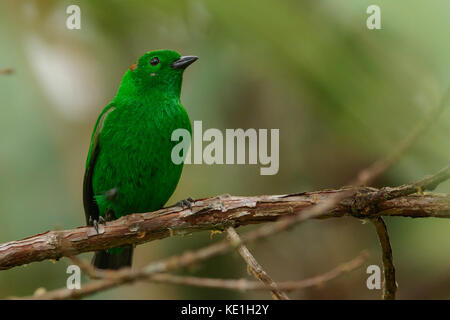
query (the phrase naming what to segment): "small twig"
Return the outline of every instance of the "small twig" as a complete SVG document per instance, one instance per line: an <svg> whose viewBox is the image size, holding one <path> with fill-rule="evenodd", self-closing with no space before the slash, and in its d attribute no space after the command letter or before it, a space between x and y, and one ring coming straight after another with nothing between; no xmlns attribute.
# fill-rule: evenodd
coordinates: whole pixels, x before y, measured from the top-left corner
<svg viewBox="0 0 450 320"><path fill-rule="evenodd" d="M379 240L382 250L383 271L384 277L382 298L385 300L394 300L396 295L397 285L396 280L395 269L393 261L393 256L388 233L386 225L381 217L370 219L374 225L376 229Z"/></svg>
<svg viewBox="0 0 450 320"><path fill-rule="evenodd" d="M82 271L88 275L90 279L98 279L105 278L105 274L110 271L106 270L100 269L98 269L94 267L94 265L84 260L80 259L76 256L72 256L68 257L73 263L80 267L81 271Z"/></svg>
<svg viewBox="0 0 450 320"><path fill-rule="evenodd" d="M264 283L242 279L222 279L197 277L179 276L163 273L150 274L142 277L135 277L140 272L132 272L131 269L124 269L116 271L110 271L104 272L100 270L91 271L96 268L88 267L90 276L101 277L102 281L92 281L83 286L80 290L72 289L62 289L46 292L21 299L46 299L50 300L71 299L79 298L117 285L121 283L127 283L139 280L143 280L156 283L161 283L185 285L201 287L224 289L247 291L263 291L268 290L272 291L273 287ZM298 281L289 281L281 282L277 284L279 290L292 291L304 289L309 287L320 286L329 281L334 279L343 274L354 270L360 267L368 257L368 253L364 250L359 256L347 262L342 264L323 274L310 278ZM73 261L84 270L88 263L77 259Z"/></svg>
<svg viewBox="0 0 450 320"><path fill-rule="evenodd" d="M211 288L247 291L253 290L258 291L268 290L273 291L273 287L271 285L257 281L251 281L244 279L223 279L196 277L179 276L163 273L165 274L156 274L147 279L148 281L152 282L185 285ZM368 257L368 253L364 251L357 257L348 262L344 263L321 275L298 281L290 281L278 282L277 285L278 290L292 291L304 289L309 287L320 286L329 281L343 274L354 270L361 266Z"/></svg>
<svg viewBox="0 0 450 320"><path fill-rule="evenodd" d="M239 236L233 227L229 227L227 230L228 235L231 241L238 245L238 251L241 256L247 264L250 269L255 277L256 278L271 288L272 293L274 298L278 300L289 300L287 294L280 290L277 285L273 280L256 260L245 245L241 244L241 240Z"/></svg>

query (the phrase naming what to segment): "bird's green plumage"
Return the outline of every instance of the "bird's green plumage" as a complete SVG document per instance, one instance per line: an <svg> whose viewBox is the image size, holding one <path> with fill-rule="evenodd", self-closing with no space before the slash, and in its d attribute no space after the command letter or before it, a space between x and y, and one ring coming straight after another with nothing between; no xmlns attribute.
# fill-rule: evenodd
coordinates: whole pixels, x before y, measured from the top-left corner
<svg viewBox="0 0 450 320"><path fill-rule="evenodd" d="M174 191L181 175L183 164L175 165L171 159L172 148L179 142L171 141L172 132L180 127L191 131L190 121L186 111L180 102L181 85L184 68L174 68L173 63L181 58L175 51L159 50L147 53L140 58L137 63L125 73L116 96L100 115L94 128L86 166L84 190L86 218L97 219L99 215L104 217L108 211L113 213L113 217L118 218L124 215L157 210L162 208ZM105 192L116 189L114 197L105 196ZM150 64L156 56L160 62L156 65Z"/></svg>

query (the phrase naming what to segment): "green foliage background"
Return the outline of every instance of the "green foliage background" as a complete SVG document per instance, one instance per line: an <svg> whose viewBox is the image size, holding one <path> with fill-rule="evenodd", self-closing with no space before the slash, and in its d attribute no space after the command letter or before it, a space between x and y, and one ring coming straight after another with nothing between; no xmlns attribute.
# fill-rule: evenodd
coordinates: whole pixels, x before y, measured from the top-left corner
<svg viewBox="0 0 450 320"><path fill-rule="evenodd" d="M198 55L201 59L185 73L182 98L192 120L202 120L205 128L280 128L280 170L276 176L260 176L258 166L186 166L179 187L169 203L188 197L203 197L226 193L239 195L276 194L338 187L347 182L359 170L392 150L440 99L450 82L449 1L387 0L259 1L212 0L168 1L23 1L1 0L0 5L0 68L14 68L14 75L0 75L0 242L15 240L50 229L71 228L84 224L81 187L90 134L98 114L114 95L123 73L144 52L159 48L174 49L185 55ZM249 246L259 261L276 280L302 279L328 270L368 248L371 254L369 264L381 264L376 236L372 226L350 218L309 222L291 231ZM396 218L387 220L397 268L400 298L450 298L450 222L445 220ZM378 185L397 185L436 171L449 163L450 112L448 109L407 155L378 181ZM54 263L47 261L0 272L0 297L30 295L39 287L51 289L65 286L67 259ZM196 298L270 298L266 292L249 293L141 283L104 292L92 298L171 299ZM367 290L365 267L320 287L293 293L292 298L342 299L351 298L371 299L379 297L380 292ZM150 243L137 247L135 266L211 243L209 234L205 232ZM220 277L248 277L245 266L237 254L229 254L182 272L186 274ZM366 27L366 8L377 3L382 9L382 30L369 31ZM71 3L81 6L82 30L68 30L65 25L66 9ZM438 192L450 192L449 182L439 187Z"/></svg>

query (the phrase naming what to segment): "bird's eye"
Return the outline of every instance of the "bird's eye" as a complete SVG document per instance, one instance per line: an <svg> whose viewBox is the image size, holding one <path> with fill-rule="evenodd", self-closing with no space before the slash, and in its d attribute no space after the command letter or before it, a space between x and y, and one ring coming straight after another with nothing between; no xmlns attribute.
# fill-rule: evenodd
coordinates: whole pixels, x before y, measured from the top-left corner
<svg viewBox="0 0 450 320"><path fill-rule="evenodd" d="M154 57L150 60L150 64L153 66L155 66L159 64L160 62L160 61L158 57Z"/></svg>

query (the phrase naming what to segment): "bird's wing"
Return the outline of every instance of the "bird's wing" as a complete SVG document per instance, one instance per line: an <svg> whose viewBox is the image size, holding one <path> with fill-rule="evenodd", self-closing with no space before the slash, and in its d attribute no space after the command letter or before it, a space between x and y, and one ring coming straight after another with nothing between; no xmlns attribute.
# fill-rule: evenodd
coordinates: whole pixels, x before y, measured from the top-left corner
<svg viewBox="0 0 450 320"><path fill-rule="evenodd" d="M104 123L108 115L116 108L111 104L105 107L105 108L99 116L95 125L93 133L91 139L90 147L86 164L83 186L83 201L86 219L86 223L90 225L90 221L97 220L99 219L99 209L97 203L95 202L92 181L93 173L97 157L100 151L99 142L100 135L103 128Z"/></svg>

